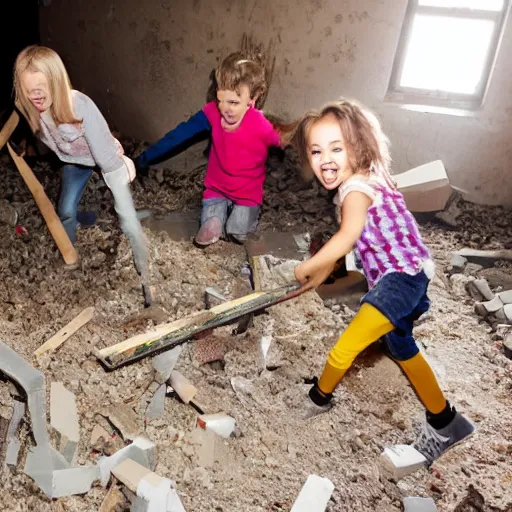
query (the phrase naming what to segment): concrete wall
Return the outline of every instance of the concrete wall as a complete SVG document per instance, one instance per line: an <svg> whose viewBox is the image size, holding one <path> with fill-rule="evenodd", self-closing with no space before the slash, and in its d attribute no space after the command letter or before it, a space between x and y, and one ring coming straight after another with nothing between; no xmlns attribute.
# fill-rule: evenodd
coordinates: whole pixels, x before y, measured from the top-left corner
<svg viewBox="0 0 512 512"><path fill-rule="evenodd" d="M98 104L112 125L129 135L153 141L201 107L205 98L209 73L219 58L236 48L244 32L253 33L260 41L274 40L277 57L276 71L265 108L290 118L300 115L306 108L318 106L341 95L359 99L377 111L393 144L394 172L400 172L435 159L442 159L454 185L468 192L468 199L480 203L512 205L512 15L508 22L485 106L476 117L459 117L409 111L383 102L408 0L139 0L52 0L50 6L41 8L41 41L59 51L68 66L74 86L89 94Z"/></svg>

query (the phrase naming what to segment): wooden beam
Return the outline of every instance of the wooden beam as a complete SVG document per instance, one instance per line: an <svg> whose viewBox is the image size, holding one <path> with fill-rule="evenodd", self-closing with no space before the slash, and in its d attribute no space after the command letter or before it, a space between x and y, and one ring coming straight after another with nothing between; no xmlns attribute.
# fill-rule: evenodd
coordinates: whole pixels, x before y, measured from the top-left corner
<svg viewBox="0 0 512 512"><path fill-rule="evenodd" d="M9 139L17 126L19 122L19 116L16 111L13 111L11 115L5 124L0 132L0 149L2 149Z"/></svg>
<svg viewBox="0 0 512 512"><path fill-rule="evenodd" d="M301 292L299 283L295 282L267 292L256 292L234 300L223 303L210 309L194 313L185 318L159 326L153 331L137 335L122 342L104 349L94 351L97 358L109 369L114 369L143 358L172 348L189 340L198 333L223 325L230 323L243 316L298 296Z"/></svg>

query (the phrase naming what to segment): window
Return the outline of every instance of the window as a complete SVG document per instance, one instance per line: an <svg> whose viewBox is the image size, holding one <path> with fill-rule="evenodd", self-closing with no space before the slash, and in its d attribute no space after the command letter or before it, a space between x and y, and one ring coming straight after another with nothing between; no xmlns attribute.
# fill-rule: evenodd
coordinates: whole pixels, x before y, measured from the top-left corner
<svg viewBox="0 0 512 512"><path fill-rule="evenodd" d="M409 0L398 49L394 64L388 92L387 100L406 103L465 109L475 109L481 106L488 84L511 0Z"/></svg>

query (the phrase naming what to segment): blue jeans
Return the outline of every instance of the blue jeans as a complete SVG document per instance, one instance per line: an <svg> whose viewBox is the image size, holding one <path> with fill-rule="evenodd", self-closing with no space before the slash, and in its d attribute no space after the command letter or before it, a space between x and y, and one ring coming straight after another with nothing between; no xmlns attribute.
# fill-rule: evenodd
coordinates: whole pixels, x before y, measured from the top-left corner
<svg viewBox="0 0 512 512"><path fill-rule="evenodd" d="M427 295L427 289L430 281L422 270L415 275L399 272L394 272L387 274L361 299L361 303L367 302L380 311L396 328L385 336L386 348L394 359L404 361L413 357L420 351L412 335L413 325L416 320L430 308L430 301Z"/></svg>
<svg viewBox="0 0 512 512"><path fill-rule="evenodd" d="M65 230L72 243L76 242L76 231L78 224L78 205L94 169L89 167L71 164L66 164L61 169L61 191L58 203L58 214Z"/></svg>
<svg viewBox="0 0 512 512"><path fill-rule="evenodd" d="M202 200L201 225L205 223L209 218L218 217L225 228L226 234L231 236L240 241L245 240L248 234L256 230L260 210L260 206L250 206L236 205L230 200L222 198L211 198Z"/></svg>

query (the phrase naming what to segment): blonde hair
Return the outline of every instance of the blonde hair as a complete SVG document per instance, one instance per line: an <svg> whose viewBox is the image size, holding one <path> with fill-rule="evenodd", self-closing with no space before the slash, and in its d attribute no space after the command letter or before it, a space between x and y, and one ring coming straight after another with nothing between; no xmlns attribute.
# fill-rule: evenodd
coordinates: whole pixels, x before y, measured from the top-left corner
<svg viewBox="0 0 512 512"><path fill-rule="evenodd" d="M14 67L15 104L27 120L33 132L37 133L40 128L40 113L29 100L21 84L21 76L26 71L43 73L47 79L50 93L52 97L52 104L49 109L56 125L67 123L76 124L81 122L76 116L73 109L72 87L65 67L59 55L53 50L47 47L36 45L31 45L22 50L17 57Z"/></svg>
<svg viewBox="0 0 512 512"><path fill-rule="evenodd" d="M216 69L215 74L218 89L223 90L236 91L239 95L241 86L247 86L249 90L250 98L256 100L262 96L265 92L267 87L266 80L266 74L264 66L254 60L246 58L243 52L234 52L226 57Z"/></svg>
<svg viewBox="0 0 512 512"><path fill-rule="evenodd" d="M359 103L352 100L342 99L337 102L329 103L319 110L309 110L300 120L292 138L292 144L296 150L301 164L307 177L313 177L313 173L309 163L309 149L308 139L311 128L315 123L328 116L332 116L338 121L347 149L350 166L354 171L367 170L381 176L392 189L397 188L389 173L391 159L389 149L391 143L382 130L380 123L375 114Z"/></svg>

